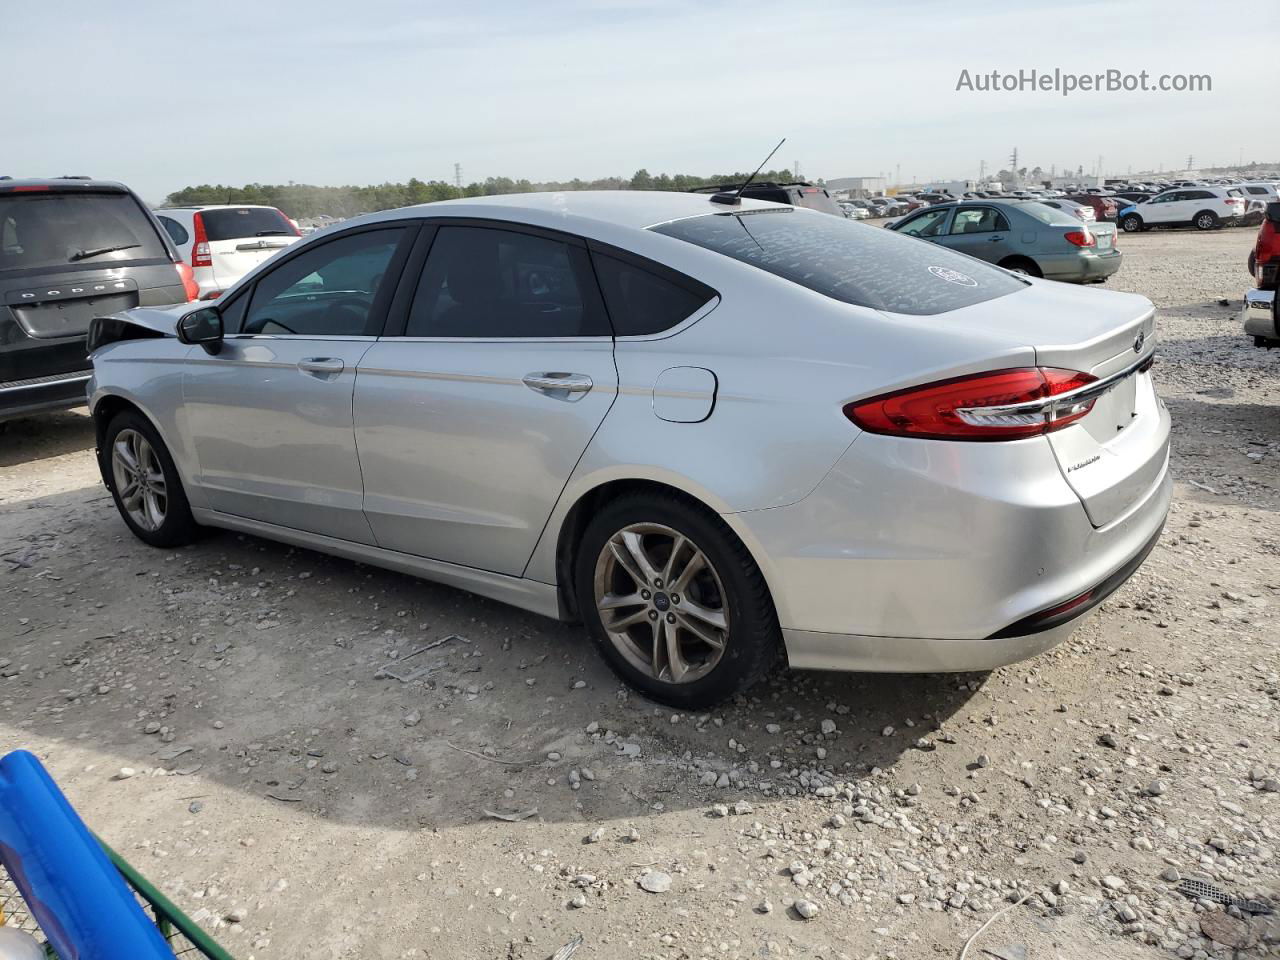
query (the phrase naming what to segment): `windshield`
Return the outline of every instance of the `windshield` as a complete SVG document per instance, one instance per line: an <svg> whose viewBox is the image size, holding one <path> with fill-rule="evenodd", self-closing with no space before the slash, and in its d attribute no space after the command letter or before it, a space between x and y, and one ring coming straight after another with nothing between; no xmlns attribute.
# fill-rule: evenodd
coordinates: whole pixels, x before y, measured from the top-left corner
<svg viewBox="0 0 1280 960"><path fill-rule="evenodd" d="M268 207L241 207L235 208L206 209L200 212L207 241L217 241L250 238L265 236L294 236L296 232L291 224L278 209Z"/></svg>
<svg viewBox="0 0 1280 960"><path fill-rule="evenodd" d="M654 231L709 249L843 302L879 310L916 315L932 315L991 300L1023 289L1027 285L1007 272L928 242L904 236L888 230L847 220L784 209L706 215L652 227Z"/></svg>
<svg viewBox="0 0 1280 960"><path fill-rule="evenodd" d="M49 267L78 263L85 267L114 266L123 261L169 258L168 251L154 226L134 197L125 193L84 193L32 192L0 194L0 271Z"/></svg>
<svg viewBox="0 0 1280 960"><path fill-rule="evenodd" d="M1019 210L1048 225L1078 226L1079 221L1068 213L1040 202L1025 202L1017 205Z"/></svg>

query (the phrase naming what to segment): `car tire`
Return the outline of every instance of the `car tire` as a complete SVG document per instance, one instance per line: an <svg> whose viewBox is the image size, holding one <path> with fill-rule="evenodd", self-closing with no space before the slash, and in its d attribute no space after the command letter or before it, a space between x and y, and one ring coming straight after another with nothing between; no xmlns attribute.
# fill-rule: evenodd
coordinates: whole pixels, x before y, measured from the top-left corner
<svg viewBox="0 0 1280 960"><path fill-rule="evenodd" d="M999 266L1018 274L1038 278L1043 277L1043 273L1035 262L1025 257L1010 257L1000 262Z"/></svg>
<svg viewBox="0 0 1280 960"><path fill-rule="evenodd" d="M1145 228L1141 217L1136 214L1130 214L1122 218L1121 223L1121 228L1127 233L1134 233L1142 231Z"/></svg>
<svg viewBox="0 0 1280 960"><path fill-rule="evenodd" d="M154 426L141 414L131 411L118 413L107 425L99 453L99 464L103 479L123 520L136 537L154 547L169 548L190 544L198 537L200 529L193 517L175 464Z"/></svg>
<svg viewBox="0 0 1280 960"><path fill-rule="evenodd" d="M623 681L656 702L684 710L703 710L745 691L761 679L777 660L782 649L781 633L772 599L761 572L745 546L718 516L674 493L634 493L617 498L593 517L581 537L575 567L575 584L579 610L591 636L606 662Z"/></svg>
<svg viewBox="0 0 1280 960"><path fill-rule="evenodd" d="M1221 220L1211 211L1201 211L1194 217L1193 222L1197 229L1202 231L1216 229L1221 226Z"/></svg>

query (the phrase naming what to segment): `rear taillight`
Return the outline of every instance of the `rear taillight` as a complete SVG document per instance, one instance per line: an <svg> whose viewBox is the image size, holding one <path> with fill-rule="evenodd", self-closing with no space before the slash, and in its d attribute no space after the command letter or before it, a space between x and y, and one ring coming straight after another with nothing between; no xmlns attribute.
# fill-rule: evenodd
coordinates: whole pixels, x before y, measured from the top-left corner
<svg viewBox="0 0 1280 960"><path fill-rule="evenodd" d="M1094 236L1086 231L1068 231L1062 236L1070 243L1079 247L1090 247L1095 246L1096 242Z"/></svg>
<svg viewBox="0 0 1280 960"><path fill-rule="evenodd" d="M183 261L178 261L175 265L184 289L185 294L188 302L199 299L199 288L194 276L192 268Z"/></svg>
<svg viewBox="0 0 1280 960"><path fill-rule="evenodd" d="M201 213L197 212L193 217L193 235L194 239L191 257L191 267L212 267L211 251Z"/></svg>
<svg viewBox="0 0 1280 960"><path fill-rule="evenodd" d="M1092 374L1055 368L1020 368L973 375L929 384L846 405L842 411L854 424L871 433L934 439L981 441L1023 439L1059 430L1084 417L1092 409L1096 396L1071 396L1097 380Z"/></svg>

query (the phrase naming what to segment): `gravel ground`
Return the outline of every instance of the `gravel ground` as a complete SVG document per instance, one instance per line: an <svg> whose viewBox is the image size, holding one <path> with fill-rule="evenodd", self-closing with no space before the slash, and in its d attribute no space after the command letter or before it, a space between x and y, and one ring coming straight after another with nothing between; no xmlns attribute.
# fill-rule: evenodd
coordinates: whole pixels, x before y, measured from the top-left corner
<svg viewBox="0 0 1280 960"><path fill-rule="evenodd" d="M958 957L966 939L1003 907L968 956L972 959L1275 956L1280 922L1179 895L1180 878L1205 878L1233 896L1280 899L1280 662L1275 614L1280 580L1280 355L1252 348L1236 321L1252 230L1122 236L1127 261L1111 286L1149 295L1160 307L1157 380L1174 416L1176 495L1164 538L1141 571L1064 645L1034 660L985 675L871 676L779 672L748 699L708 715L675 715L619 688L578 630L446 588L249 537L219 533L188 549L157 553L127 535L95 473L90 426L81 412L16 422L0 440L0 748L27 747L38 753L90 824L239 957L544 959L580 933L579 959L789 957L870 960ZM398 669L430 668L409 684L379 674L384 664L433 643Z"/></svg>

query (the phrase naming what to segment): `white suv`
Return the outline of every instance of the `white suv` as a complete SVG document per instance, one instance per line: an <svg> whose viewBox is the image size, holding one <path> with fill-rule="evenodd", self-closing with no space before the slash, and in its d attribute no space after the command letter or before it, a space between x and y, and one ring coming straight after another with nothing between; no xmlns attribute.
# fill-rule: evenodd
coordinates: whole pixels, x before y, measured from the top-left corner
<svg viewBox="0 0 1280 960"><path fill-rule="evenodd" d="M1135 232L1153 227L1194 226L1202 230L1214 229L1226 224L1236 224L1245 215L1246 203L1240 189L1235 187L1196 186L1170 189L1150 199L1122 210L1120 214L1120 227L1127 232Z"/></svg>
<svg viewBox="0 0 1280 960"><path fill-rule="evenodd" d="M210 205L206 206L161 209L154 212L159 221L169 234L183 259L191 265L202 300L215 298L256 265L300 238L300 231L277 207L251 205Z"/></svg>

